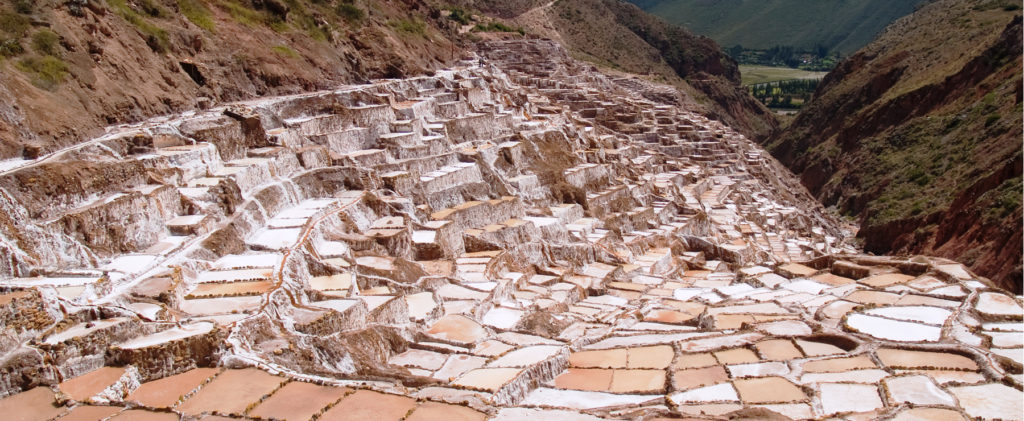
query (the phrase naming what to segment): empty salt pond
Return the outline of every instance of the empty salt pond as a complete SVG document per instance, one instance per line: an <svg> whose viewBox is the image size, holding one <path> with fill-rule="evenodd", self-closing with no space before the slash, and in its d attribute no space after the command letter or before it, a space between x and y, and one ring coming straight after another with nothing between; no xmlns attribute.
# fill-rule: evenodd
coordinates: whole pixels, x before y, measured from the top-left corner
<svg viewBox="0 0 1024 421"><path fill-rule="evenodd" d="M907 342L928 341L938 341L941 337L941 327L920 324L900 321L860 314L848 315L846 321L847 325L853 330L870 335L876 338Z"/></svg>
<svg viewBox="0 0 1024 421"><path fill-rule="evenodd" d="M119 349L136 349L143 348L159 344L183 339L211 332L215 326L213 322L196 322L198 323L189 324L171 328L163 331L133 339L116 345Z"/></svg>

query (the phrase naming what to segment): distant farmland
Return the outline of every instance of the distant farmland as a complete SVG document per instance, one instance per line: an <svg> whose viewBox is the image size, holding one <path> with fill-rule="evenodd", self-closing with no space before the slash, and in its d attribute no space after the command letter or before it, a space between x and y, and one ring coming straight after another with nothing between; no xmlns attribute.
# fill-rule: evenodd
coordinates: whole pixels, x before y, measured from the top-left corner
<svg viewBox="0 0 1024 421"><path fill-rule="evenodd" d="M815 72L785 67L776 67L749 65L740 65L739 67L741 74L742 85L746 86L779 81L801 79L822 79L828 72Z"/></svg>

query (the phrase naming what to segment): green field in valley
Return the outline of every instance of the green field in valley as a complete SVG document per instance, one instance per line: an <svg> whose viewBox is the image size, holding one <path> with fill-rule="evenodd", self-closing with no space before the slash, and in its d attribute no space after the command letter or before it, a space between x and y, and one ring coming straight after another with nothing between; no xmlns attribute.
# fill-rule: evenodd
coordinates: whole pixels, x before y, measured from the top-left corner
<svg viewBox="0 0 1024 421"><path fill-rule="evenodd" d="M749 65L740 65L739 68L741 75L742 85L746 86L763 83L787 80L802 79L822 79L828 72L816 72L784 67L776 67Z"/></svg>

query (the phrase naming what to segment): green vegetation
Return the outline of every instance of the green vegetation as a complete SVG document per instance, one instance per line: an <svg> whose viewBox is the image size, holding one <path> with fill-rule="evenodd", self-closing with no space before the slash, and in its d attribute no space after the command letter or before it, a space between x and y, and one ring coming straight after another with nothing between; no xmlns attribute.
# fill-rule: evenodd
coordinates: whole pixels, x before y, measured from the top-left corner
<svg viewBox="0 0 1024 421"><path fill-rule="evenodd" d="M448 16L449 19L454 21L462 25L470 25L473 21L470 13L464 9L459 7L450 7L446 9L451 13Z"/></svg>
<svg viewBox="0 0 1024 421"><path fill-rule="evenodd" d="M61 83L68 73L68 69L67 64L57 57L49 56L38 57L34 56L30 56L22 59L16 63L16 67L20 70L30 75L32 83L38 87L45 89L51 90Z"/></svg>
<svg viewBox="0 0 1024 421"><path fill-rule="evenodd" d="M60 37L53 31L47 29L43 29L31 35L31 44L34 51L42 55L58 56L60 44L59 46Z"/></svg>
<svg viewBox="0 0 1024 421"><path fill-rule="evenodd" d="M166 16L166 12L151 0L140 0L137 5L143 13L141 13L129 6L126 0L107 0L108 5L120 16L133 25L146 37L147 43L153 51L161 52L166 51L169 46L169 41L167 32L147 20L147 17L159 17Z"/></svg>
<svg viewBox="0 0 1024 421"><path fill-rule="evenodd" d="M810 100L817 86L820 82L820 79L792 79L751 85L748 88L752 96L771 108L797 109Z"/></svg>
<svg viewBox="0 0 1024 421"><path fill-rule="evenodd" d="M832 69L841 59L838 53L831 52L825 47L820 45L810 50L797 49L791 46L777 46L767 49L747 49L739 44L724 50L742 65L756 65L772 67L786 67L811 71L827 71Z"/></svg>
<svg viewBox="0 0 1024 421"><path fill-rule="evenodd" d="M287 57L292 58L300 58L300 55L293 49L288 46L284 45L277 45L272 47L271 46L271 50L277 54Z"/></svg>
<svg viewBox="0 0 1024 421"><path fill-rule="evenodd" d="M848 55L871 41L883 28L896 19L912 12L922 0L814 0L628 0L641 8L674 24L683 26L699 34L708 36L724 46L742 45L748 48L765 50L780 45L789 45L798 50L811 50L820 44L828 50Z"/></svg>
<svg viewBox="0 0 1024 421"><path fill-rule="evenodd" d="M202 29L212 32L215 28L215 24L212 17L211 12L200 0L177 0L177 4L182 14L191 22Z"/></svg>
<svg viewBox="0 0 1024 421"><path fill-rule="evenodd" d="M285 0L290 9L288 15L290 22L302 29L312 38L319 41L325 41L330 39L331 35L329 26L325 24L321 24L316 17L306 9L305 5L300 0Z"/></svg>
<svg viewBox="0 0 1024 421"><path fill-rule="evenodd" d="M1022 202L1022 189L1024 189L1021 176L1017 176L1006 180L997 187L985 193L979 200L980 203L987 203L989 204L984 211L983 217L987 222L992 223L997 222L1009 216L1016 210L1021 208Z"/></svg>
<svg viewBox="0 0 1024 421"><path fill-rule="evenodd" d="M740 65L742 83L754 97L771 108L798 109L805 103L809 101L825 72L814 72L784 67L776 67Z"/></svg>
<svg viewBox="0 0 1024 421"><path fill-rule="evenodd" d="M414 18L394 20L388 24L397 31L406 34L423 36L426 32L426 23L414 17Z"/></svg>
<svg viewBox="0 0 1024 421"><path fill-rule="evenodd" d="M30 20L26 17L20 14L7 11L0 10L0 32L2 32L8 36L21 38L26 35L30 27Z"/></svg>
<svg viewBox="0 0 1024 421"><path fill-rule="evenodd" d="M240 3L236 0L221 0L216 4L224 10L237 22L248 27L266 26L276 32L286 32L289 28L288 23L280 17L276 15L263 10L256 10Z"/></svg>
<svg viewBox="0 0 1024 421"><path fill-rule="evenodd" d="M30 27L30 22L26 17L16 13L0 9L0 56L7 57L13 57L21 54L25 51L20 41L27 33Z"/></svg>
<svg viewBox="0 0 1024 421"><path fill-rule="evenodd" d="M349 24L358 24L362 22L366 14L364 10L353 4L352 4L350 0L340 3L336 8L336 14Z"/></svg>
<svg viewBox="0 0 1024 421"><path fill-rule="evenodd" d="M742 85L747 86L773 82L802 79L822 79L828 72L823 72L809 71L784 67L777 67L750 65L740 65L739 68L741 75Z"/></svg>

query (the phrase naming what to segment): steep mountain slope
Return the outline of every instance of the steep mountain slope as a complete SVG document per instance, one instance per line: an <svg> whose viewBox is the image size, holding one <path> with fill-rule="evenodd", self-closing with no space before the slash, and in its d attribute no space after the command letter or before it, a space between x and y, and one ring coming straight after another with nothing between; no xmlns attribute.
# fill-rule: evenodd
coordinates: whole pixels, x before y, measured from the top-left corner
<svg viewBox="0 0 1024 421"><path fill-rule="evenodd" d="M524 0L510 3L496 0L466 0L463 4L488 14L506 18L536 34L558 40L577 57L609 69L644 75L655 81L672 84L681 89L692 106L703 108L705 113L726 123L752 138L762 139L777 129L777 122L772 113L740 87L739 72L735 61L726 55L713 40L693 34L642 11L634 5L618 0L562 0L546 2Z"/></svg>
<svg viewBox="0 0 1024 421"><path fill-rule="evenodd" d="M801 177L803 184L825 203L860 219L865 251L925 253L957 259L1004 286L1021 292L1021 197L1022 67L1021 14L1015 2L988 0L940 0L891 25L877 40L842 63L824 79L812 100L790 126L767 142L768 150Z"/></svg>
<svg viewBox="0 0 1024 421"><path fill-rule="evenodd" d="M0 3L0 54L6 57L0 64L0 159L49 152L95 135L104 126L194 108L199 104L314 90L381 77L421 73L455 56L447 20L440 17L438 10L421 0L396 2L372 0L347 1L295 0L22 0Z"/></svg>
<svg viewBox="0 0 1024 421"><path fill-rule="evenodd" d="M646 11L663 18L671 23L685 27L693 32L713 38L720 44L727 47L739 45L749 48L764 49L779 45L788 45L809 50L819 45L846 55L853 52L867 44L887 25L896 19L911 13L921 0L819 0L815 1L797 0L629 0Z"/></svg>

